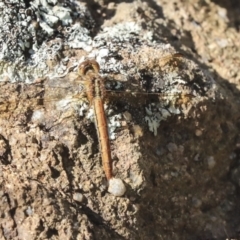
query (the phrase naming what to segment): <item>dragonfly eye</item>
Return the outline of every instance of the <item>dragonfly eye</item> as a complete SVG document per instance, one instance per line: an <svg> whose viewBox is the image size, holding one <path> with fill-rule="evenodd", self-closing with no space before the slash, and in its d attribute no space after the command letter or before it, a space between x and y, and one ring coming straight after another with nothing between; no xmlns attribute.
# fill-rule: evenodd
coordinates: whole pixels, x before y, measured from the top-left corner
<svg viewBox="0 0 240 240"><path fill-rule="evenodd" d="M100 67L98 63L94 60L88 60L84 61L84 62L80 64L78 71L80 75L84 76L86 75L88 71L92 71L96 73L98 73L100 69Z"/></svg>

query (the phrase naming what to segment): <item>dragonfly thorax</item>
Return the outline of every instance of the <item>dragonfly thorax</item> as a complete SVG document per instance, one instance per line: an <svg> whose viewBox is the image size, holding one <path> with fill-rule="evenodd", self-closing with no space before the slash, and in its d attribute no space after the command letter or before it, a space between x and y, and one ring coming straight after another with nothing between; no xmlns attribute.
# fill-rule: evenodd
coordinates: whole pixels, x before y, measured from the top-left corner
<svg viewBox="0 0 240 240"><path fill-rule="evenodd" d="M84 82L86 89L88 99L91 103L94 98L99 98L104 99L105 95L105 89L104 82L103 78L99 75L99 64L94 60L88 60L84 62L79 66L79 74L83 77L85 81Z"/></svg>
<svg viewBox="0 0 240 240"><path fill-rule="evenodd" d="M104 99L105 97L105 88L103 79L98 75L97 76L94 72L90 72L90 71L86 74L85 79L85 86L88 100L89 100L91 103L93 99L98 98Z"/></svg>

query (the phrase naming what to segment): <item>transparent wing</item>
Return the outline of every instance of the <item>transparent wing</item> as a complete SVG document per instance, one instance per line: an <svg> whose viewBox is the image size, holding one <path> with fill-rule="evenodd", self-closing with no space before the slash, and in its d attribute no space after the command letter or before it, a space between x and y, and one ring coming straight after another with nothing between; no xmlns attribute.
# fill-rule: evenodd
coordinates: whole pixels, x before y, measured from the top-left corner
<svg viewBox="0 0 240 240"><path fill-rule="evenodd" d="M106 91L106 102L119 112L122 111L130 111L138 119L143 117L145 113L149 114L154 111L158 111L163 112L163 109L168 109L167 111L172 113L174 112L179 113L181 109L186 108L187 105L195 95L194 91L189 87L187 82L183 80L182 70L184 67L184 59L182 55L177 53L160 58L156 65L158 69L153 72L139 69L140 79L133 79L129 78L128 81L116 82L113 78L105 77ZM35 114L39 109L45 112L51 113L54 118L58 118L61 114L72 115L76 111L78 115L82 116L89 106L85 98L84 79L75 73L69 73L68 76L62 78L48 79L40 83L28 84L16 83L12 84L8 83L1 83L0 106L0 117L6 119L16 119L24 113L26 119L32 116L36 119L42 114Z"/></svg>

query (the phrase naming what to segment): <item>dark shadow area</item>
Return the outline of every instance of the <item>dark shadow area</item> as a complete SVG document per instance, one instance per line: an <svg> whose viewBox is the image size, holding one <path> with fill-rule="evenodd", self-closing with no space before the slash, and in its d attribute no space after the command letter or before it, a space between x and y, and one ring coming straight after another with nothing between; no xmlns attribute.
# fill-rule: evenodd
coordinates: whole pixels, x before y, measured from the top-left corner
<svg viewBox="0 0 240 240"><path fill-rule="evenodd" d="M134 1L135 0L129 0L123 1L119 0L115 1L103 0L104 5L102 7L101 3L98 3L98 1L90 0L83 0L91 14L91 15L95 21L96 26L95 26L93 30L92 35L93 36L97 35L98 32L101 31L101 27L106 20L110 19L115 15L116 11L115 7L117 4L124 3L130 3ZM108 8L108 4L111 3L112 3L113 8Z"/></svg>
<svg viewBox="0 0 240 240"><path fill-rule="evenodd" d="M229 20L229 27L233 27L234 28L239 32L240 28L240 1L238 0L212 0L212 2L213 2L221 7L226 9L227 11L227 17ZM221 16L222 15L218 16L221 17Z"/></svg>
<svg viewBox="0 0 240 240"><path fill-rule="evenodd" d="M145 2L149 3L147 4L157 11L157 16L153 19L145 19L154 23L154 28L156 29L154 32L154 40L158 42L162 42L166 44L170 43L175 48L177 52L179 52L184 55L184 57L188 58L192 60L196 63L203 69L211 75L213 76L213 78L224 91L227 96L239 97L240 93L235 84L230 83L225 79L218 75L218 73L214 71L200 61L201 57L198 53L193 39L192 37L192 33L183 29L179 29L179 28L172 20L168 20L166 25L158 23L157 19L161 18L166 19L163 13L161 6L157 5L154 0L150 0ZM222 4L222 7L226 7L228 9L232 19L233 19L234 13L231 13L230 10L236 11L236 17L240 19L240 2L236 0L237 1L233 0L228 3L228 1L219 1L221 2L225 2L225 5ZM220 3L217 1L218 5ZM230 22L233 23L233 20ZM158 57L161 58L161 56Z"/></svg>
<svg viewBox="0 0 240 240"><path fill-rule="evenodd" d="M147 205L141 205L139 214L144 221L141 227L145 233L149 233L148 237L158 237L154 235L157 228L161 228L161 224L157 214L153 214L155 209L158 209L164 222L168 222L168 226L173 226L175 221L179 220L179 214L188 216L191 211L191 205L197 203L189 201L180 206L174 205L174 201L170 202L174 195L182 194L179 189L184 188L189 195L193 195L201 192L203 199L207 191L212 188L217 194L221 194L220 186L226 185L226 195L223 202L218 201L216 196L209 200L202 203L201 210L202 214L206 216L205 222L211 222L210 217L217 213L216 208L221 208L224 213L224 220L226 225L220 222L212 225L213 231L207 230L203 233L200 224L205 224L196 217L192 217L190 225L187 218L181 229L175 229L175 232L184 232L180 238L185 239L207 239L222 239L239 237L238 227L240 222L239 216L236 210L240 208L238 200L239 196L239 185L234 182L235 189L233 193L228 187L228 184L232 184L231 176L237 162L237 157L229 159L229 154L237 151L237 140L240 129L239 124L239 116L236 95L240 94L235 84L231 84L228 80L221 77L218 73L211 70L208 65L204 64L200 61L201 57L197 52L190 31L179 29L173 21L168 21L167 25L161 24L154 20L161 18L164 19L162 8L153 1L145 1L158 13L156 18L148 18L143 15L147 22L151 22L156 30L154 33L154 40L165 43L169 43L175 47L176 51L183 53L184 56L192 60L213 77L223 94L223 100L219 99L211 103L207 101L201 104L206 105L208 110L203 113L198 113L204 115L199 119L200 125L204 127L207 134L203 136L201 141L195 136L194 132L196 128L194 121L188 120L180 124L176 124L176 119L171 122L163 123L158 132L162 136L154 137L149 134L145 134L140 147L142 156L148 156L142 161L148 161L148 168L143 167L144 170L149 169L145 173L147 185L142 198L136 201ZM176 168L186 166L187 171L189 178L182 178L182 181L177 181L178 176L168 185L163 181L164 169L169 167L172 160L172 175L174 176ZM240 4L238 1L221 1L226 3L221 5L218 1L216 3L229 10L230 25L238 29L239 25L238 16L233 17L231 10L238 11ZM204 179L203 175L208 173L205 167L208 155L213 155L219 161L217 169L212 171L212 177L208 180ZM168 152L161 151L161 146L166 146L171 141L178 146L185 146L185 151L183 156L181 152L176 152L172 159L168 157ZM169 239L174 239L174 236L166 230L165 232ZM192 229L196 229L192 234L192 238L189 238ZM157 155L156 148L159 148L160 156ZM144 13L143 9L138 9L139 13ZM172 209L172 213L167 212L167 209ZM198 157L198 150L201 154ZM226 163L226 168L222 166ZM172 214L172 218L168 216ZM196 147L197 150L192 150ZM220 138L218 134L222 135Z"/></svg>
<svg viewBox="0 0 240 240"><path fill-rule="evenodd" d="M113 9L107 9L107 5L103 5L105 6L103 7L97 2L93 0L87 1L84 0L83 2L86 4L88 10L90 11L91 15L95 21L96 26L93 29L92 36L98 35L97 34L100 30L101 32L101 26L102 26L104 21L111 18L115 13L115 10Z"/></svg>
<svg viewBox="0 0 240 240"><path fill-rule="evenodd" d="M31 6L31 4L30 3L34 1L30 0L24 0L25 3L27 8Z"/></svg>

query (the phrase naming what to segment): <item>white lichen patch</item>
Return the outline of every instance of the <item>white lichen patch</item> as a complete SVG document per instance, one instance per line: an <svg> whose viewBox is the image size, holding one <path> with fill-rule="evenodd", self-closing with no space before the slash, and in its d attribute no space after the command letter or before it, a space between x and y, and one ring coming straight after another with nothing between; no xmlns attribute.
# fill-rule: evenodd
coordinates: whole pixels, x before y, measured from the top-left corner
<svg viewBox="0 0 240 240"><path fill-rule="evenodd" d="M126 188L122 180L118 178L111 178L109 181L109 183L108 192L114 195L115 196L119 196L117 197L123 196L126 191Z"/></svg>
<svg viewBox="0 0 240 240"><path fill-rule="evenodd" d="M121 23L117 24L112 27L105 27L102 32L95 37L95 45L99 47L99 46L104 45L107 41L109 45L110 43L111 45L112 39L115 39L116 42L127 42L132 39L133 35L136 34L134 35L140 34L141 31L143 31L142 27L138 24L134 22L127 22L125 23ZM144 36L148 36L150 41L151 39L152 41L152 32L147 31L147 34Z"/></svg>
<svg viewBox="0 0 240 240"><path fill-rule="evenodd" d="M120 121L122 118L120 114L116 114L118 115L110 116L108 119L108 128L109 138L110 140L114 140L116 138L116 134L115 130L120 127L121 127L121 125Z"/></svg>
<svg viewBox="0 0 240 240"><path fill-rule="evenodd" d="M78 109L79 116L84 116L84 113L89 109L89 105L85 102L83 102Z"/></svg>
<svg viewBox="0 0 240 240"><path fill-rule="evenodd" d="M60 111L66 111L70 109L74 110L79 116L84 116L87 111L89 110L89 106L86 102L86 101L79 99L76 100L76 99L70 96L69 97L65 97L65 98L58 101L57 101L55 105L57 110ZM88 114L87 117L88 119Z"/></svg>
<svg viewBox="0 0 240 240"><path fill-rule="evenodd" d="M67 30L68 38L68 45L72 48L80 48L85 50L89 52L92 50L92 40L90 36L90 32L85 28L80 25L81 24L77 23L73 25L72 28Z"/></svg>
<svg viewBox="0 0 240 240"><path fill-rule="evenodd" d="M160 117L159 117L155 115L150 117L148 116L145 117L145 121L147 122L149 129L149 131L153 132L154 136L157 136L157 130L160 125L161 120Z"/></svg>
<svg viewBox="0 0 240 240"><path fill-rule="evenodd" d="M131 41L134 41L136 39L151 43L153 33L144 29L140 25L135 22L127 22L123 23L120 23L115 25L111 27L104 27L102 31L93 39L93 52L89 53L89 57L92 57L96 59L101 67L102 71L112 72L117 73L123 73L123 78L127 78L124 76L126 73L124 66L121 61L116 60L116 52L119 52L122 48L123 44L129 44L129 46L132 46ZM139 39L139 35L145 36L142 40ZM129 70L133 69L129 60L129 65L130 69Z"/></svg>
<svg viewBox="0 0 240 240"><path fill-rule="evenodd" d="M95 121L95 113L93 108L91 107L88 111L86 115L86 118L93 122Z"/></svg>
<svg viewBox="0 0 240 240"><path fill-rule="evenodd" d="M149 104L148 107L145 107L146 114L145 119L146 123L147 122L149 129L149 131L153 132L154 136L157 136L157 131L160 125L160 122L163 121L167 120L167 118L173 115L177 115L181 113L180 109L176 107L172 106L174 105L167 106L167 102L165 108L163 103L157 103L159 104L151 103L153 104Z"/></svg>
<svg viewBox="0 0 240 240"><path fill-rule="evenodd" d="M171 116L170 112L167 110L163 108L161 109L160 107L159 110L161 114L163 120L165 120L169 117Z"/></svg>
<svg viewBox="0 0 240 240"><path fill-rule="evenodd" d="M108 109L108 105L105 104L104 106L105 112L107 118L107 122L109 138L110 140L114 140L116 137L116 132L115 132L117 128L121 127L121 123L120 121L122 118L120 114L118 114L112 115L112 109ZM96 124L95 121L95 112L92 106L91 108L89 108L87 112L86 117L88 119ZM86 110L85 108L84 111Z"/></svg>
<svg viewBox="0 0 240 240"><path fill-rule="evenodd" d="M56 102L56 108L58 111L62 111L67 110L72 103L73 99L71 97L67 97L65 98L60 100Z"/></svg>

